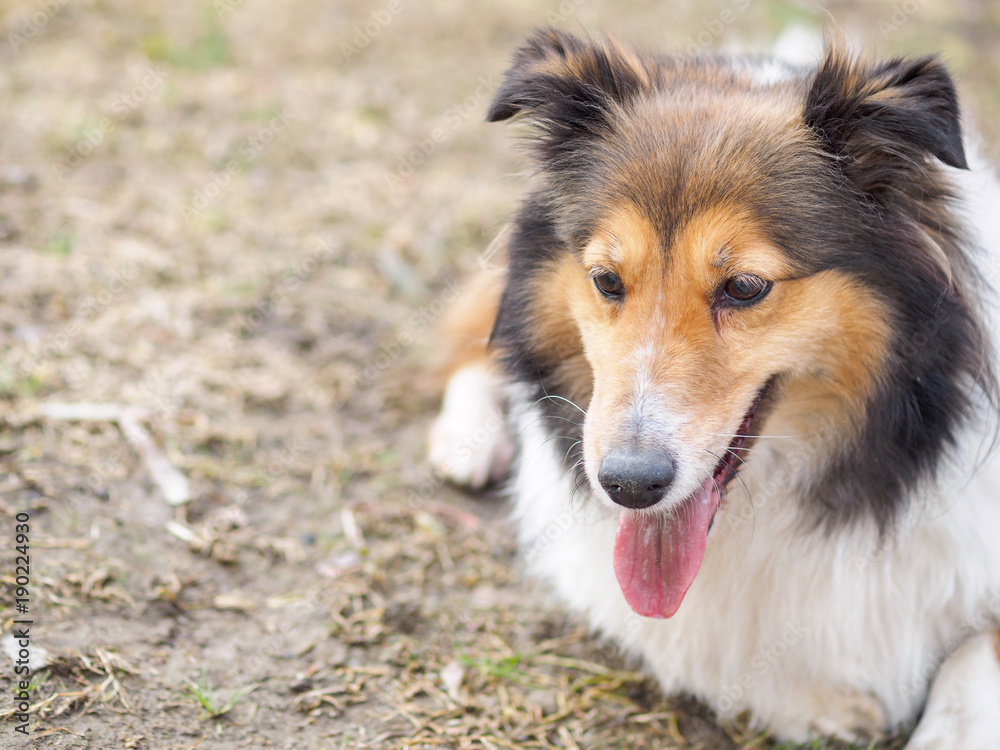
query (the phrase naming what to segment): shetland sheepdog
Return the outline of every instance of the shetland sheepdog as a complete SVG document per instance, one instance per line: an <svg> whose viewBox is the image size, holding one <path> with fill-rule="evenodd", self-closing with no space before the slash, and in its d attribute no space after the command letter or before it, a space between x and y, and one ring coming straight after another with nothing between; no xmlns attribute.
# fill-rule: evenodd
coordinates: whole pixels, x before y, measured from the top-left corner
<svg viewBox="0 0 1000 750"><path fill-rule="evenodd" d="M502 234L503 270L476 279L445 325L450 362L441 413L431 429L430 460L446 478L474 487L508 476L526 562L570 608L645 664L666 692L690 692L725 718L744 713L785 741L832 736L852 741L915 728L907 750L996 750L1000 745L1000 462L994 449L998 392L991 338L999 328L988 282L1000 278L1000 184L963 138L954 83L936 57L875 59L854 53L832 34L817 65L802 68L775 60L703 56L653 57L606 37L580 38L547 28L519 49L488 111L488 121L522 120L535 169L529 193Z"/></svg>

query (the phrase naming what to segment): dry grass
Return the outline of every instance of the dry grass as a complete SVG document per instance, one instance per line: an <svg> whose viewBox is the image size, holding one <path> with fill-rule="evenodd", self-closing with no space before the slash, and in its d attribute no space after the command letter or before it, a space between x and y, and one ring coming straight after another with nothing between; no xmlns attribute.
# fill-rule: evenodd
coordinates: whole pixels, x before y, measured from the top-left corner
<svg viewBox="0 0 1000 750"><path fill-rule="evenodd" d="M414 374L426 358L443 290L477 261L519 193L522 161L501 129L480 124L487 99L513 47L533 25L553 21L569 29L608 27L650 46L688 45L733 3L509 2L497 5L221 0L165 4L71 0L62 5L22 2L0 8L0 93L6 105L0 164L0 534L19 510L32 514L32 637L50 656L31 689L33 746L57 748L771 748L743 726L718 727L697 703L660 697L653 685L520 576L500 500L467 497L433 480L423 462L424 434L435 400ZM980 123L1000 116L1000 20L984 3L925 0L884 43L893 49L942 50L958 71ZM786 0L751 4L710 42L767 45L789 21L819 22L816 15ZM893 4L838 2L833 15L878 37ZM0 579L6 603L16 589L11 540L2 540ZM112 404L113 412L68 418L57 404ZM387 15L363 48L346 57L357 31ZM0 706L0 746L14 740L10 704ZM234 704L211 719L191 683L220 707ZM3 693L15 690L11 665L0 670ZM0 610L5 633L15 613Z"/></svg>

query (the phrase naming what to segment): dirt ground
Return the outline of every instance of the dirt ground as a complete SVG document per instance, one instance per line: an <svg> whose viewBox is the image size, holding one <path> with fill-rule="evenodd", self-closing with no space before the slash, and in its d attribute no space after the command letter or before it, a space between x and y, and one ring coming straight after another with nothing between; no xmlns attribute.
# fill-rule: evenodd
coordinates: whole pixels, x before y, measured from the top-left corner
<svg viewBox="0 0 1000 750"><path fill-rule="evenodd" d="M764 48L791 22L818 28L827 16L804 3L731 0L483 2L191 0L155 4L114 0L36 0L0 8L0 404L0 628L9 636L28 618L35 670L27 690L30 740L21 734L14 659L0 653L0 747L185 749L272 748L770 748L773 743L739 723L722 726L690 699L667 698L520 573L502 498L465 495L433 478L422 458L435 396L418 374L434 345L433 323L467 271L490 261L483 253L519 194L525 164L512 134L481 119L513 48L536 24L609 30L652 47ZM963 97L994 155L1000 136L1000 9L984 0L882 2L829 4L831 16L889 51L941 51L962 81ZM28 590L18 589L16 522L27 518Z"/></svg>

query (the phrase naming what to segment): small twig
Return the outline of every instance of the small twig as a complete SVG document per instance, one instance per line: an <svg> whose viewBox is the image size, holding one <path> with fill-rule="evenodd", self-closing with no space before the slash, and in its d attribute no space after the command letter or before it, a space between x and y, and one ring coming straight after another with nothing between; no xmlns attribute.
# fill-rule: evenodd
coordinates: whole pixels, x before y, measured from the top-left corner
<svg viewBox="0 0 1000 750"><path fill-rule="evenodd" d="M149 412L144 409L113 404L85 403L56 403L41 404L38 409L41 415L54 420L86 422L111 422L116 423L127 441L141 457L152 480L160 490L167 502L172 505L180 505L188 502L191 498L190 486L185 475L176 468L156 444L149 432L139 422L149 417Z"/></svg>
<svg viewBox="0 0 1000 750"><path fill-rule="evenodd" d="M92 545L91 540L87 539L38 539L31 542L32 547L50 549L88 549Z"/></svg>

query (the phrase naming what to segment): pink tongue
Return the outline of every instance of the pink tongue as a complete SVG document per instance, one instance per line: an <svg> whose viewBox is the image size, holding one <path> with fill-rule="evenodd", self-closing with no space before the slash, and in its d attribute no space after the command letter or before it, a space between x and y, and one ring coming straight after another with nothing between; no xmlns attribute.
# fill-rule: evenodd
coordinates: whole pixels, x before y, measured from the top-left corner
<svg viewBox="0 0 1000 750"><path fill-rule="evenodd" d="M675 614L701 565L707 541L708 527L721 499L713 479L709 478L697 492L676 509L670 517L649 516L627 511L622 514L617 527L614 550L614 568L617 580L628 603L637 614L647 617L668 618Z"/></svg>

